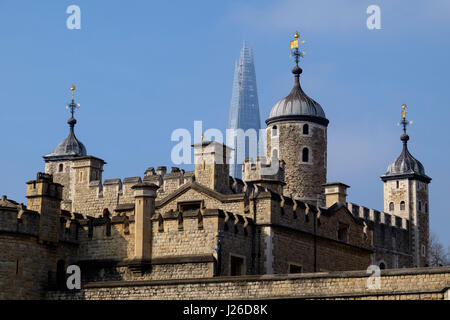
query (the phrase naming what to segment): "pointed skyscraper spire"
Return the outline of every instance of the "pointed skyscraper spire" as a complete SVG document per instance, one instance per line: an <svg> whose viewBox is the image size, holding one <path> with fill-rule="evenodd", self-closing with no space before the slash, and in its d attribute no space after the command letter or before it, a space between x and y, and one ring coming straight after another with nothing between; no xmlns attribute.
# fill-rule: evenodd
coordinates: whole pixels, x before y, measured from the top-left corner
<svg viewBox="0 0 450 320"><path fill-rule="evenodd" d="M261 127L260 120L259 106L257 93L256 76L253 55L253 48L249 47L245 40L241 50L239 62L235 64L235 69L232 96L229 113L228 125L228 129L242 129L244 132L249 129L254 129L258 135ZM233 163L230 164L230 174L235 177L241 178L242 162L249 156L256 157L256 155L250 155L249 152L253 148L249 148L248 142L245 142L245 150L239 147L239 143L235 143L233 147L234 151Z"/></svg>

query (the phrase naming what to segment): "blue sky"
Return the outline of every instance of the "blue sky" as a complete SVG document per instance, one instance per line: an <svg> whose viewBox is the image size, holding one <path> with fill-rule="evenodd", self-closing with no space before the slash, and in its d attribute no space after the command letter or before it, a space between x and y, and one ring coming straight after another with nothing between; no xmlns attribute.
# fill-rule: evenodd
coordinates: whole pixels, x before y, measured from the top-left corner
<svg viewBox="0 0 450 320"><path fill-rule="evenodd" d="M415 1L297 1L291 0L269 1L98 1L76 0L44 1L0 0L0 134L2 141L0 164L0 194L25 203L25 182L35 177L36 172L45 169L42 155L52 152L60 141L67 136L69 112L64 107L70 100L70 84L77 84L76 100L82 105L77 114L76 135L87 147L88 153L106 160L104 178L142 176L147 167L163 165L171 167L170 152L175 143L170 141L172 130L179 128L193 129L193 120L202 120L204 128L226 129L235 62L245 39L254 46L261 119L266 119L273 104L290 92L293 80L290 71L294 63L289 57L289 42L297 28L305 40L306 57L301 61L303 90L322 105L330 122L328 134L328 180L349 183L349 201L382 210L382 184L379 177L401 151L399 120L401 103L409 106L409 118L415 122L409 129L411 153L424 164L427 174L433 178L430 187L430 227L446 245L450 245L450 211L446 201L449 191L450 172L448 165L450 138L448 131L450 95L449 97L450 2L445 0ZM373 3L381 7L381 30L368 30L366 8ZM81 7L81 30L68 30L66 9L71 3Z"/></svg>

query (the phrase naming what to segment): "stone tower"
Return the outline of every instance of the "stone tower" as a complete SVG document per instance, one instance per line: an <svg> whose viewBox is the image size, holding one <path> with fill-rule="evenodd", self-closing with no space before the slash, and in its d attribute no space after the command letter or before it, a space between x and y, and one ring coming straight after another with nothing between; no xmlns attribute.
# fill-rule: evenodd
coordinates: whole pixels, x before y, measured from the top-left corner
<svg viewBox="0 0 450 320"><path fill-rule="evenodd" d="M63 186L53 181L53 177L51 175L39 172L37 175L37 179L27 182L27 193L28 203L27 208L30 210L34 210L40 214L39 225L39 242L51 242L56 243L59 241L61 210L61 204L60 206Z"/></svg>
<svg viewBox="0 0 450 320"><path fill-rule="evenodd" d="M230 192L229 177L229 162L231 149L224 144L213 141L202 141L199 143L191 145L194 149L194 154L195 168L194 172L195 176L195 181L215 191L226 194Z"/></svg>
<svg viewBox="0 0 450 320"><path fill-rule="evenodd" d="M403 133L400 138L403 144L403 148L401 154L394 162L390 164L385 174L381 176L384 186L384 211L396 216L409 220L410 236L410 246L413 257L413 264L418 267L423 267L428 265L429 261L428 257L429 227L429 208L428 185L432 179L425 174L424 166L411 155L407 148L407 144L409 137L406 132L406 127L409 123L406 119L406 105L403 105L401 125L403 126Z"/></svg>
<svg viewBox="0 0 450 320"><path fill-rule="evenodd" d="M293 54L296 59L296 64L292 71L294 75L294 86L289 95L277 102L272 109L269 117L266 121L267 127L266 131L267 155L272 158L278 158L285 163L285 185L283 193L289 196L316 204L318 200L323 198L323 186L326 182L327 150L327 126L329 122L326 118L323 110L319 103L307 96L300 86L299 78L302 70L298 65L298 61L302 53L298 51L298 33L295 34L296 39L291 42L291 48L294 48Z"/></svg>
<svg viewBox="0 0 450 320"><path fill-rule="evenodd" d="M74 96L75 86L71 86L72 96L72 102L66 106L71 111L71 116L67 123L70 125L69 135L57 147L54 152L43 156L45 163L45 173L52 175L53 181L64 186L62 197L62 209L68 210L72 210L72 204L75 179L75 174L74 163L81 157L86 157L87 153L86 149L82 142L76 138L74 128L77 121L74 117L75 109L79 108L79 104L74 103ZM104 161L100 159L102 163L97 170L92 171L92 176L90 180L96 180L101 181Z"/></svg>

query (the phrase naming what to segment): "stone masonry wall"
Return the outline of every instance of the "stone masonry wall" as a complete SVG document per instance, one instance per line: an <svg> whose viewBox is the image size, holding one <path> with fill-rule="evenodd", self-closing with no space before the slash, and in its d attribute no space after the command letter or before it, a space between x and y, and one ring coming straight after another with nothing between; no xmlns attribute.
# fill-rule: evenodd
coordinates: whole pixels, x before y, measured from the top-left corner
<svg viewBox="0 0 450 320"><path fill-rule="evenodd" d="M280 159L285 161L285 179L286 185L283 193L288 196L292 195L297 199L302 199L316 201L318 195L323 193L323 186L326 182L326 171L327 131L326 127L312 123L308 123L309 127L309 134L305 136L302 132L303 122L283 122L276 124L278 132L278 144L279 146L278 155ZM271 136L273 126L271 126L271 130L267 130L267 151L269 155L273 155L272 144L276 145ZM302 163L302 149L305 147L309 148L309 163Z"/></svg>
<svg viewBox="0 0 450 320"><path fill-rule="evenodd" d="M379 288L370 289L367 284L375 284L365 271L354 271L306 274L277 275L250 276L160 281L125 282L108 282L87 284L82 290L73 293L67 292L51 292L47 293L47 299L157 299L267 299L286 298L309 299L382 299L407 300L412 299L450 299L450 267L434 268L386 270L381 272L380 284Z"/></svg>

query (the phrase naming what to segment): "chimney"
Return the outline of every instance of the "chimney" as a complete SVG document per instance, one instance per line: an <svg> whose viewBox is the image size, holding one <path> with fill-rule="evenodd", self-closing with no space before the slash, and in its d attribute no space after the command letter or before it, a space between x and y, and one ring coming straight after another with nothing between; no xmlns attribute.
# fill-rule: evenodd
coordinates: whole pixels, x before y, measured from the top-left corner
<svg viewBox="0 0 450 320"><path fill-rule="evenodd" d="M156 191L159 187L152 183L146 182L136 184L131 188L134 189L135 205L135 260L149 261L151 257L151 245L152 229L151 218L155 211L155 205Z"/></svg>
<svg viewBox="0 0 450 320"><path fill-rule="evenodd" d="M347 195L346 191L350 186L347 185L339 182L332 182L334 183L330 183L324 184L325 190L326 206L327 208L338 202L342 203L346 203L347 201L346 197Z"/></svg>

